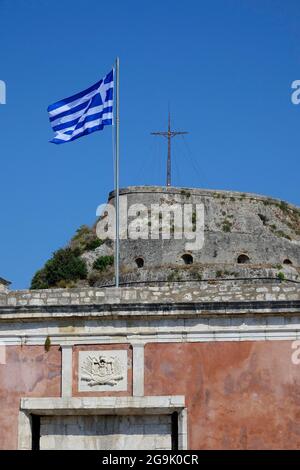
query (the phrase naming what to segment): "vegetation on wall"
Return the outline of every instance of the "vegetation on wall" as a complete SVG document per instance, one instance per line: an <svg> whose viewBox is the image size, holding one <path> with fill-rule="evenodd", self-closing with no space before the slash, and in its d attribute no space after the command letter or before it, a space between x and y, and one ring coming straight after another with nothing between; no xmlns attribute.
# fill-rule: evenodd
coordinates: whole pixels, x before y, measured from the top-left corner
<svg viewBox="0 0 300 470"><path fill-rule="evenodd" d="M222 224L222 228L223 232L231 232L232 225L232 221L231 223L228 219L225 219Z"/></svg>
<svg viewBox="0 0 300 470"><path fill-rule="evenodd" d="M96 259L93 264L93 270L89 273L88 278L88 282L90 286L94 286L98 283L107 281L113 278L114 274L113 263L114 265L114 256L110 255L105 256L101 256Z"/></svg>
<svg viewBox="0 0 300 470"><path fill-rule="evenodd" d="M112 266L114 262L114 256L110 255L108 256L101 256L96 259L93 264L93 269L100 271L104 271L108 266Z"/></svg>
<svg viewBox="0 0 300 470"><path fill-rule="evenodd" d="M177 282L181 281L181 277L178 268L173 270L172 271L172 272L168 274L167 279L168 282Z"/></svg>
<svg viewBox="0 0 300 470"><path fill-rule="evenodd" d="M95 250L99 246L103 244L103 241L98 238L95 231L86 225L82 225L76 232L75 236L71 240L70 244L70 248L77 253L81 254L86 251Z"/></svg>
<svg viewBox="0 0 300 470"><path fill-rule="evenodd" d="M44 344L44 348L46 352L49 352L51 345L51 340L49 336L47 336Z"/></svg>
<svg viewBox="0 0 300 470"><path fill-rule="evenodd" d="M88 272L86 262L80 257L84 252L96 250L95 249L104 243L98 238L94 229L86 225L82 225L76 232L75 236L71 240L68 247L57 250L59 251L54 252L52 258L48 260L43 268L36 272L31 283L31 289L46 289L54 287L59 287L63 288L68 287L75 287L77 282L80 280L86 280L88 276ZM110 260L105 260L108 265Z"/></svg>
<svg viewBox="0 0 300 470"><path fill-rule="evenodd" d="M85 261L80 258L78 254L69 247L54 252L52 258L46 262L44 268L38 271L33 278L31 284L31 289L45 289L53 287L72 287L72 282L87 278L87 267Z"/></svg>

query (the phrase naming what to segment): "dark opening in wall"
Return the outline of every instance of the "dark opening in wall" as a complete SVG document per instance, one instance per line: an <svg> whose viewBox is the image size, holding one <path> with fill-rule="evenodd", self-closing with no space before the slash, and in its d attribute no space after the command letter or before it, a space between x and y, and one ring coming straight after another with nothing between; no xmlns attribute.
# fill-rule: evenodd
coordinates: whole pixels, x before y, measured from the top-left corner
<svg viewBox="0 0 300 470"><path fill-rule="evenodd" d="M250 258L246 254L242 254L240 255L239 255L237 259L237 263L241 264L245 264L250 262Z"/></svg>
<svg viewBox="0 0 300 470"><path fill-rule="evenodd" d="M193 264L193 256L190 254L184 254L183 256L182 254L182 259L184 262L184 263L188 265L189 264Z"/></svg>
<svg viewBox="0 0 300 470"><path fill-rule="evenodd" d="M36 415L31 415L31 419L32 437L32 450L39 450L40 448L40 416Z"/></svg>
<svg viewBox="0 0 300 470"><path fill-rule="evenodd" d="M178 412L173 412L171 416L171 442L172 442L171 446L172 450L178 450Z"/></svg>
<svg viewBox="0 0 300 470"><path fill-rule="evenodd" d="M283 264L288 265L292 265L293 264L291 260L289 259L285 259L283 262Z"/></svg>
<svg viewBox="0 0 300 470"><path fill-rule="evenodd" d="M144 265L144 259L141 257L139 257L135 259L135 262L138 268L142 268Z"/></svg>

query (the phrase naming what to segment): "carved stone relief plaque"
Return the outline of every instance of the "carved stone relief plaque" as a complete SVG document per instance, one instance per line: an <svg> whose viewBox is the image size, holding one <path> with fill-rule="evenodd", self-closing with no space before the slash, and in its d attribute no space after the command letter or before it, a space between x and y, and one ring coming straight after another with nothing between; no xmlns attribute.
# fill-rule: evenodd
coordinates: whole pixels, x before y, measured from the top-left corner
<svg viewBox="0 0 300 470"><path fill-rule="evenodd" d="M79 391L91 392L92 391L127 391L127 350L99 350L97 351L79 351L79 382L78 387Z"/></svg>

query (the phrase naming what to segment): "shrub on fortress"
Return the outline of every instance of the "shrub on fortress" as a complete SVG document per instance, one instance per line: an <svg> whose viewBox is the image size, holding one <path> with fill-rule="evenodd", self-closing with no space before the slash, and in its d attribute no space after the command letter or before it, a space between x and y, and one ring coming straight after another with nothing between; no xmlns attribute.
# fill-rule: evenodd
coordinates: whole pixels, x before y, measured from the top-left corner
<svg viewBox="0 0 300 470"><path fill-rule="evenodd" d="M45 289L53 287L75 287L78 280L87 279L88 273L86 263L80 257L84 252L94 250L104 242L98 238L94 229L86 225L82 225L76 232L75 236L71 240L68 247L55 252L52 257L41 270L37 271L32 280L31 285L31 289Z"/></svg>
<svg viewBox="0 0 300 470"><path fill-rule="evenodd" d="M68 247L69 248L61 249L55 252L50 260L46 262L45 267L37 272L33 278L31 284L31 289L45 289L53 287L63 287L62 282L65 288L68 284L81 279L86 279L88 273L86 263L78 256L80 255Z"/></svg>
<svg viewBox="0 0 300 470"><path fill-rule="evenodd" d="M110 255L108 256L101 256L96 259L93 264L93 269L100 271L105 271L108 266L112 266L114 262L114 256Z"/></svg>
<svg viewBox="0 0 300 470"><path fill-rule="evenodd" d="M70 248L79 254L81 254L86 251L94 250L104 242L98 238L95 231L91 228L86 225L82 225L76 232L75 236L72 239L70 243Z"/></svg>

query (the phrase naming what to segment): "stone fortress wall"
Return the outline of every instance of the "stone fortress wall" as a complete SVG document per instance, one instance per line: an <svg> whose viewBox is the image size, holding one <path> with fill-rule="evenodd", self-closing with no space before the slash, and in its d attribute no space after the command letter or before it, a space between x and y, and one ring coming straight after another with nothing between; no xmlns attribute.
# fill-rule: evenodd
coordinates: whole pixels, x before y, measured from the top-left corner
<svg viewBox="0 0 300 470"><path fill-rule="evenodd" d="M170 206L174 204L204 204L204 245L201 250L186 251L186 239L174 239L174 232L169 240L139 239L120 240L121 268L121 285L137 283L176 281L194 281L223 278L227 279L276 278L280 270L287 279L300 280L300 209L283 201L253 194L228 191L219 191L185 188L141 187L129 187L120 190L120 195L127 197L128 208L133 204L142 204L150 209L152 204L165 204ZM105 245L86 257L94 259L97 253L113 253L112 246ZM111 285L113 281L112 277L102 280L98 285ZM186 254L192 256L192 263L188 265L184 258ZM109 202L115 204L114 191L109 194ZM146 213L145 222L151 229L151 220ZM142 266L138 265L142 259Z"/></svg>

